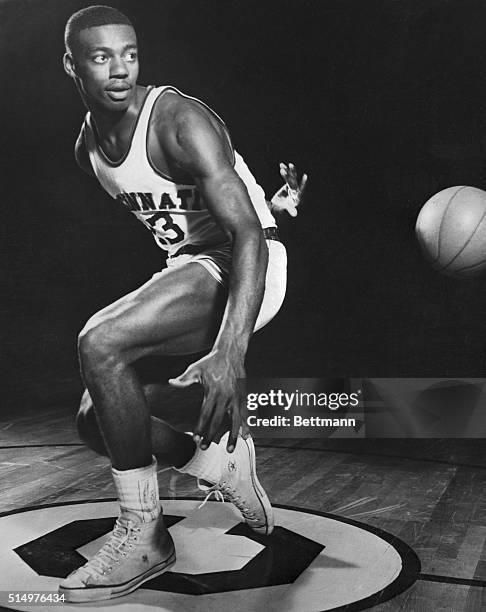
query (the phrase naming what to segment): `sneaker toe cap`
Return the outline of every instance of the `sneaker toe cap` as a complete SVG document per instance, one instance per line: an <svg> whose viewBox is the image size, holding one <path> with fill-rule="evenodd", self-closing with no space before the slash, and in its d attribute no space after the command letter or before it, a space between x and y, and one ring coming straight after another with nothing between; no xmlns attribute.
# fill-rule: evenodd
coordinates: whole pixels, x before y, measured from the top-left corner
<svg viewBox="0 0 486 612"><path fill-rule="evenodd" d="M63 579L59 585L59 589L69 589L82 588L87 586L85 581L82 578L78 572L74 572L69 575L64 579Z"/></svg>

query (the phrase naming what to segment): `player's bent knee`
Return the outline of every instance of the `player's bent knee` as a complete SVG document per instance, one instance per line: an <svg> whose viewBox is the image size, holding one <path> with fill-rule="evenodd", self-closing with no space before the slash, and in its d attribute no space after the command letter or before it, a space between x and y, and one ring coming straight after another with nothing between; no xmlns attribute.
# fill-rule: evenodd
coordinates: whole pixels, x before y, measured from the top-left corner
<svg viewBox="0 0 486 612"><path fill-rule="evenodd" d="M78 352L82 367L92 364L98 366L102 364L116 359L122 345L122 339L119 334L115 331L113 325L109 323L100 323L92 326L89 321L78 336Z"/></svg>

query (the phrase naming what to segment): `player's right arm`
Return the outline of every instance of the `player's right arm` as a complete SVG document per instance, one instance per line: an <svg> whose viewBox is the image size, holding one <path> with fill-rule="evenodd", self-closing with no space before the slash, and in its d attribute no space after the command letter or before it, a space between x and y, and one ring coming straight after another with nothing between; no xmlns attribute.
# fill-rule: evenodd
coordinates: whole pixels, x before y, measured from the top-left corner
<svg viewBox="0 0 486 612"><path fill-rule="evenodd" d="M90 161L88 152L86 148L86 144L84 134L84 124L81 129L80 133L75 144L75 158L78 165L81 169L91 176L95 176L92 166Z"/></svg>

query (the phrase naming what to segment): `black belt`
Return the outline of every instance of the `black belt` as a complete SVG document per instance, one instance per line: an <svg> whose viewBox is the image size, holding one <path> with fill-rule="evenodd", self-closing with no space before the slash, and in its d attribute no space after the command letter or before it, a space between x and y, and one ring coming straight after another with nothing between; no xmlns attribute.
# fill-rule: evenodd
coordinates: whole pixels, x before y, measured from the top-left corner
<svg viewBox="0 0 486 612"><path fill-rule="evenodd" d="M278 228L276 226L272 226L272 227L263 228L263 232L265 239L270 240L274 240L280 242L281 242L278 232Z"/></svg>
<svg viewBox="0 0 486 612"><path fill-rule="evenodd" d="M227 244L229 243L222 243L222 244L214 245L200 244L198 245L188 244L182 247L178 250L171 256L172 258L176 257L180 255L196 255L208 249L212 248L216 249L223 244ZM271 227L263 228L263 235L266 240L270 240L281 241L278 233L278 229L275 225Z"/></svg>

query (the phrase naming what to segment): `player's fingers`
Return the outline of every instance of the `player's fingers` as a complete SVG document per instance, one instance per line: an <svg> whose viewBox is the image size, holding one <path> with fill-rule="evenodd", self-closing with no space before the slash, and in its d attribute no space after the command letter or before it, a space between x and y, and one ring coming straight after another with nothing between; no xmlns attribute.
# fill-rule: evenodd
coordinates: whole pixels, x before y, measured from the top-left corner
<svg viewBox="0 0 486 612"><path fill-rule="evenodd" d="M243 439L247 439L251 434L250 429L246 421L246 419L241 421L241 434L243 438Z"/></svg>
<svg viewBox="0 0 486 612"><path fill-rule="evenodd" d="M204 450L209 447L209 446L215 437L218 431L225 413L225 406L227 402L224 398L215 398L214 403L214 408L210 419L207 424L207 428L205 432L200 446L202 450Z"/></svg>
<svg viewBox="0 0 486 612"><path fill-rule="evenodd" d="M301 194L304 190L308 179L308 175L304 173L302 177L300 185L300 188Z"/></svg>
<svg viewBox="0 0 486 612"><path fill-rule="evenodd" d="M209 393L204 397L202 405L199 418L195 428L194 429L193 438L197 445L203 440L207 430L209 426L210 421L214 408L214 394Z"/></svg>
<svg viewBox="0 0 486 612"><path fill-rule="evenodd" d="M168 380L169 384L175 387L180 388L184 388L189 386L195 383L200 383L201 381L200 372L198 368L193 367L189 366L182 374L175 378Z"/></svg>
<svg viewBox="0 0 486 612"><path fill-rule="evenodd" d="M293 189L297 189L299 186L296 169L293 163L289 163L288 166L288 175L286 180L289 186Z"/></svg>
<svg viewBox="0 0 486 612"><path fill-rule="evenodd" d="M227 447L227 451L230 453L234 451L236 445L240 427L241 423L241 420L239 412L235 406L233 406L231 417L231 430L228 439Z"/></svg>
<svg viewBox="0 0 486 612"><path fill-rule="evenodd" d="M241 435L245 440L250 434L250 428L247 421L249 413L246 404L246 393L240 393L240 404L241 408L240 413L240 429Z"/></svg>

